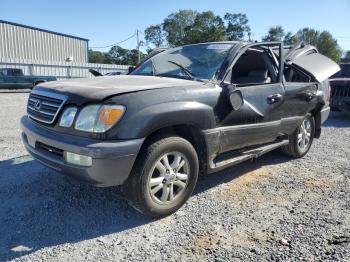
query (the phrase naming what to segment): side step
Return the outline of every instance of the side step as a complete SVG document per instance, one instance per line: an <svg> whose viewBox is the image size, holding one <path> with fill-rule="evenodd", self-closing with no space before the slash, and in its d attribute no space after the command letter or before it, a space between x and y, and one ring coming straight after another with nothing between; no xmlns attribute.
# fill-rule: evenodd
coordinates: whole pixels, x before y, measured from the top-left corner
<svg viewBox="0 0 350 262"><path fill-rule="evenodd" d="M285 139L271 144L267 144L253 149L247 149L249 150L239 152L239 154L235 154L235 156L221 160L220 160L216 162L214 158L214 162L210 165L210 173L213 172L219 171L229 166L232 166L243 162L250 159L255 159L261 156L262 155L282 146L289 144L289 140Z"/></svg>

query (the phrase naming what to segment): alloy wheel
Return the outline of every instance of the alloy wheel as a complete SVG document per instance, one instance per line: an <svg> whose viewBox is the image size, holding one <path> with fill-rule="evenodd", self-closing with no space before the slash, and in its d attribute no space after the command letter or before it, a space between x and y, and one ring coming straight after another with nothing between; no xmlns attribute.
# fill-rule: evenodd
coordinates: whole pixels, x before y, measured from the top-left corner
<svg viewBox="0 0 350 262"><path fill-rule="evenodd" d="M301 150L305 150L309 145L311 137L312 127L312 126L311 122L309 118L305 118L307 119L304 119L299 129L298 138L298 146Z"/></svg>
<svg viewBox="0 0 350 262"><path fill-rule="evenodd" d="M182 153L178 152L170 152L172 153L167 153L161 156L154 165L152 169L149 178L149 191L151 196L153 200L159 204L167 205L173 203L177 199L184 193L188 183L190 171L189 161L187 159Z"/></svg>

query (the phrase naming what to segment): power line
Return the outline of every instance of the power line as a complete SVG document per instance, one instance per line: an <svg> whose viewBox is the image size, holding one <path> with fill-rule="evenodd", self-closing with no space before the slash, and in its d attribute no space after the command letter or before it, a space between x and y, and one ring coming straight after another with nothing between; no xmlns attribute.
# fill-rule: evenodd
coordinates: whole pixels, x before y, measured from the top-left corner
<svg viewBox="0 0 350 262"><path fill-rule="evenodd" d="M105 48L106 48L114 46L120 44L129 40L136 36L136 33L133 34L133 35L121 41L107 46L95 47L89 47L92 48L97 49L102 48L100 49Z"/></svg>

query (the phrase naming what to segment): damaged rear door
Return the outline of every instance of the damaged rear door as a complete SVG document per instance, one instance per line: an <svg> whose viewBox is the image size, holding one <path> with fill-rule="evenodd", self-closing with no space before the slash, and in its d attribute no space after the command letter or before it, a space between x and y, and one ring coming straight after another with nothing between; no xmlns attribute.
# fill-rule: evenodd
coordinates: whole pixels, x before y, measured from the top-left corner
<svg viewBox="0 0 350 262"><path fill-rule="evenodd" d="M324 81L339 70L339 66L332 60L319 53L315 47L301 43L293 48L288 50L286 50L284 70L284 75L285 97L284 110L282 110L282 132L289 134L295 130L306 114L312 111L316 107L319 102L317 95L321 85L320 83Z"/></svg>

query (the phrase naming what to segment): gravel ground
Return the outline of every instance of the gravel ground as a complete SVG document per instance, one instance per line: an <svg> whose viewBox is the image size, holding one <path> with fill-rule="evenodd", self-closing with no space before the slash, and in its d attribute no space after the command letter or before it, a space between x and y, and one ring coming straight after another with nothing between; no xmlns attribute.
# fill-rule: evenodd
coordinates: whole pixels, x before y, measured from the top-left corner
<svg viewBox="0 0 350 262"><path fill-rule="evenodd" d="M11 93L1 92L0 100L0 260L37 261L116 261L120 260L137 261L143 260L194 261L202 260L231 261L249 260L254 261L293 261L297 260L316 261L327 260L350 261L350 118L342 114L333 114L325 124L321 139L315 141L308 155L301 159L293 160L283 156L277 151L267 154L255 162L248 162L221 172L201 178L195 193L177 213L169 217L156 221L144 217L129 207L116 188L96 188L79 183L46 168L34 161L26 154L19 137L19 119L25 112L25 106L28 92Z"/></svg>

